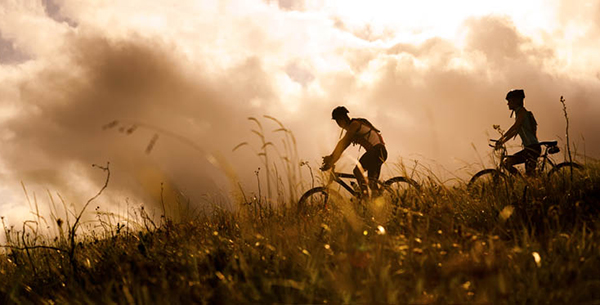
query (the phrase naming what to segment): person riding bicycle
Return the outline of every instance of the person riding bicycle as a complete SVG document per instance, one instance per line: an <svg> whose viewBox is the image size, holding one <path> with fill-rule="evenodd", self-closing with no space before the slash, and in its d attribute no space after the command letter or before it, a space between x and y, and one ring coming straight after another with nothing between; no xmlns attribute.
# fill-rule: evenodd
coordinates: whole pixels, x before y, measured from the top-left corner
<svg viewBox="0 0 600 305"><path fill-rule="evenodd" d="M343 106L338 106L332 112L332 118L342 129L346 130L345 135L340 139L331 155L323 157L323 164L321 168L324 171L330 169L339 159L346 148L351 144L358 144L367 151L359 158L359 164L354 168L353 172L359 184L362 196L368 194L368 187L373 191L378 190L377 182L379 178L381 167L387 158L387 152L384 141L379 130L372 125L369 121L363 118L355 118L351 119L348 115L349 111ZM364 171L367 174L365 179Z"/></svg>
<svg viewBox="0 0 600 305"><path fill-rule="evenodd" d="M536 168L537 160L541 153L541 147L537 138L537 123L532 112L527 110L524 106L524 102L525 94L523 89L515 89L508 92L506 96L509 110L512 110L511 117L516 113L515 122L510 128L495 144L495 148L499 149L509 140L519 135L522 141L523 150L507 157L504 163L504 167L511 173L516 173L517 171L514 167L514 165L525 163L526 170L526 174L530 175L534 173Z"/></svg>

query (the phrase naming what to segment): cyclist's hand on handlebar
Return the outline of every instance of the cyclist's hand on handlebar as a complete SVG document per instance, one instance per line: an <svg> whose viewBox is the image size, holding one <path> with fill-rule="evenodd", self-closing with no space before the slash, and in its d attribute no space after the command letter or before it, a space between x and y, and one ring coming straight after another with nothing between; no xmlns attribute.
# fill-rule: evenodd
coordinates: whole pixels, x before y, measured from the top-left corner
<svg viewBox="0 0 600 305"><path fill-rule="evenodd" d="M495 142L494 149L497 150L501 149L503 146L503 142L502 142L499 140Z"/></svg>
<svg viewBox="0 0 600 305"><path fill-rule="evenodd" d="M321 167L319 168L323 171L329 170L332 166L333 165L331 161L332 161L332 157L330 155L328 156L324 156L323 159L323 163Z"/></svg>

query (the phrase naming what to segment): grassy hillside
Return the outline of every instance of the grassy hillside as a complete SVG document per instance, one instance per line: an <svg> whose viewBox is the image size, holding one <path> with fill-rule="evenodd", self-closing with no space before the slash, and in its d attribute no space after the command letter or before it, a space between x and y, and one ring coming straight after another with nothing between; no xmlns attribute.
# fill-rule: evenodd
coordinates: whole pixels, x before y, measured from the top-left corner
<svg viewBox="0 0 600 305"><path fill-rule="evenodd" d="M423 183L421 192L404 200L403 208L393 209L378 202L359 203L349 199L335 199L331 208L320 213L299 214L293 202L275 207L256 203L241 205L236 211L216 210L208 214L190 212L181 220L163 218L154 221L142 210L138 211L137 227L124 227L97 213L103 232L70 238L73 220L69 223L57 220L55 225L60 233L56 238L38 236L24 225L22 230L4 227L8 242L5 254L0 256L0 303L27 303L44 304L67 303L136 303L140 304L169 303L360 303L364 304L458 302L531 303L587 303L600 301L600 167L589 164L586 174L567 185L546 179L519 180L502 187L490 186L481 191L473 192L462 186L447 187L430 178Z"/></svg>

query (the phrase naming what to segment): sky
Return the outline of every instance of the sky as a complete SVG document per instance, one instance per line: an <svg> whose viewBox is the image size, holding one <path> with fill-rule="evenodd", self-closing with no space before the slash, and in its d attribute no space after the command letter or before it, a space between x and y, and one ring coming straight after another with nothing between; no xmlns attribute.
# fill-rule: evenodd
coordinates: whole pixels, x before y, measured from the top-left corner
<svg viewBox="0 0 600 305"><path fill-rule="evenodd" d="M104 0L92 1L58 0L0 0L0 196L0 214L9 223L19 223L31 217L36 204L45 212L64 213L57 205L78 211L104 184L106 173L91 165L110 166L110 185L93 207L121 214L139 205L158 207L161 200L200 205L227 204L232 196L256 196L260 182L264 196L267 170L272 174L271 193L284 192L285 185L316 174L322 156L331 153L341 132L331 117L332 108L345 104L351 117L365 117L381 130L389 153L382 179L397 174L400 163L424 176L432 175L444 182L465 178L489 163L488 139L498 137L494 123L507 130L513 122L504 98L509 89L525 89L525 106L536 115L539 140L558 140L562 148L566 143L566 123L560 97L565 97L569 121L569 135L580 160L600 158L600 131L596 120L600 112L600 38L600 2L592 0L504 1L423 1L204 0ZM337 167L348 171L363 151L351 146ZM259 153L265 148L270 159L268 170ZM519 139L512 141L511 151L519 150ZM309 166L297 167L299 161L307 161Z"/></svg>

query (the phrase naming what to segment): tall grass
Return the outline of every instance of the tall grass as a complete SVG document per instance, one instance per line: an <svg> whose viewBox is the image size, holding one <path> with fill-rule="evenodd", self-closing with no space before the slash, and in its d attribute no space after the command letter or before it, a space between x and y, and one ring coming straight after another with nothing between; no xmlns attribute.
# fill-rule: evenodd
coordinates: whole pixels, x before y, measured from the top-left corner
<svg viewBox="0 0 600 305"><path fill-rule="evenodd" d="M600 229L597 223L600 212L600 165L588 164L586 171L567 191L547 179L520 180L506 189L491 188L484 197L471 193L461 185L447 186L435 177L426 176L420 193L405 199L403 207L379 214L377 202L359 202L342 196L332 196L334 203L331 209L312 215L298 214L291 196L286 204L261 205L243 204L236 210L215 209L191 212L179 220L167 217L162 221L155 221L141 206L131 210L126 224L107 211L96 210L99 231L75 234L76 221L71 223L66 237L36 234L25 223L21 230L4 226L6 252L0 256L0 303L145 303L350 303L373 304L406 303L588 303L600 300ZM55 222L58 232L65 232L64 223Z"/></svg>
<svg viewBox="0 0 600 305"><path fill-rule="evenodd" d="M573 162L572 157L570 141L569 132L569 119L566 105L566 101L562 95L560 98L560 103L562 104L563 108L563 114L565 118L566 125L565 128L565 132L567 151L568 162ZM573 171L571 168L570 173L570 179L572 183L573 177Z"/></svg>
<svg viewBox="0 0 600 305"><path fill-rule="evenodd" d="M251 132L259 138L259 143L260 148L256 149L251 142L243 142L234 147L232 151L234 152L244 147L248 147L261 161L265 168L264 176L266 179L267 195L263 198L262 193L257 196L257 202L261 204L265 201L268 205L275 204L286 204L286 201L295 201L299 197L298 192L302 190L304 186L301 167L308 164L308 163L299 159L296 140L292 132L288 129L278 120L271 116L266 115L263 117L277 124L279 128L272 130L272 134L279 135L284 134L276 140L281 140L281 144L268 139L272 136L266 132L260 120L254 117L249 117L248 120L254 122L258 129L251 129ZM260 176L261 172L259 167L256 173L257 179L257 189L261 190ZM276 162L272 162L272 156L273 151L276 155ZM272 192L273 187L276 191L276 198L273 197ZM312 181L314 184L314 177L312 177L312 169L309 168L311 172Z"/></svg>
<svg viewBox="0 0 600 305"><path fill-rule="evenodd" d="M587 162L584 174L576 176L568 188L547 178L521 179L500 188L489 185L480 193L470 192L461 182L449 185L427 170L419 171L418 163L408 168L402 163L392 164L397 174L421 179L421 190L405 198L399 208L377 200L361 202L342 196L332 196L331 209L310 215L298 213L295 203L300 192L314 186L318 180L308 162L299 160L293 134L275 118L264 116L278 128L267 134L258 118L248 118L258 127L252 131L259 139L260 150L247 142L240 143L234 150L247 146L260 158L264 168L256 171L258 196L247 197L243 190L236 209L222 209L216 201L212 209L194 210L178 201L168 202L161 196L159 220L143 207L128 207L125 217L95 208L95 221L82 223L82 216L92 202L99 200L110 179L109 166L100 167L106 174L105 185L78 210L68 208L60 194L64 212L59 214L53 195L48 193L52 208L49 223L39 211L37 198L24 191L35 218L22 224L21 228L9 227L2 221L6 241L0 259L0 303L54 304L59 303L136 303L149 304L182 303L348 303L372 304L409 303L589 303L600 300L600 229L597 224L600 213L600 164L596 161ZM176 134L153 126L137 123L131 125L116 121L105 125L105 130L122 125L118 130L131 135L139 126L155 132L145 151L150 154L160 134L173 137L196 148L194 143ZM305 165L310 173L310 181L304 181L301 170ZM167 208L177 206L179 215L167 215ZM41 234L42 223L55 233ZM280 143L267 140L274 135L280 136ZM268 194L261 194L265 182Z"/></svg>

